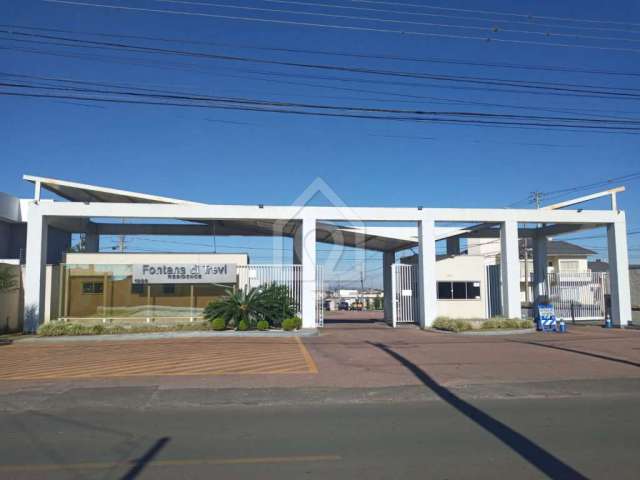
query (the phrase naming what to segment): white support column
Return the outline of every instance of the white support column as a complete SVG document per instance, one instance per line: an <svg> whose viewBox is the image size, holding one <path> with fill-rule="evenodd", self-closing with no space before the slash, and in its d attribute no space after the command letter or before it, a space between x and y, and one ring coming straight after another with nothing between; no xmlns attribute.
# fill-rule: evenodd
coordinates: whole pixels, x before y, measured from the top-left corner
<svg viewBox="0 0 640 480"><path fill-rule="evenodd" d="M502 223L500 231L501 249L501 253L500 257L501 261L502 291L503 311L503 315L508 318L521 318L520 281L520 268L518 234L518 226L517 221L511 220Z"/></svg>
<svg viewBox="0 0 640 480"><path fill-rule="evenodd" d="M383 287L384 295L383 299L384 303L384 318L387 323L391 323L393 314L394 303L392 281L392 266L395 262L395 252L391 251L385 251L383 254Z"/></svg>
<svg viewBox="0 0 640 480"><path fill-rule="evenodd" d="M26 249L26 264L24 288L24 320L23 331L34 333L44 318L44 312L46 272L47 238L47 220L42 215L38 204L32 202L28 211Z"/></svg>
<svg viewBox="0 0 640 480"><path fill-rule="evenodd" d="M312 217L303 217L301 232L302 242L302 324L303 328L316 328L316 218Z"/></svg>
<svg viewBox="0 0 640 480"><path fill-rule="evenodd" d="M303 245L302 238L303 240L302 230L302 226L299 226L297 229L293 238L293 242L292 251L293 255L292 262L294 264L302 264L302 259Z"/></svg>
<svg viewBox="0 0 640 480"><path fill-rule="evenodd" d="M538 233L533 239L533 267L534 271L533 288L533 296L532 301L535 303L540 296L548 294L546 287L546 282L548 266L547 249L548 243L547 236Z"/></svg>
<svg viewBox="0 0 640 480"><path fill-rule="evenodd" d="M610 275L611 305L611 320L614 325L620 327L625 327L632 319L630 292L629 270L628 257L626 224L625 215L621 211L619 220L607 226L608 248L608 255Z"/></svg>
<svg viewBox="0 0 640 480"><path fill-rule="evenodd" d="M435 221L431 218L425 218L418 222L419 257L418 274L418 291L419 310L420 328L426 328L430 327L437 316L436 274Z"/></svg>
<svg viewBox="0 0 640 480"><path fill-rule="evenodd" d="M446 247L447 255L460 255L460 238L458 237L450 237L446 239Z"/></svg>

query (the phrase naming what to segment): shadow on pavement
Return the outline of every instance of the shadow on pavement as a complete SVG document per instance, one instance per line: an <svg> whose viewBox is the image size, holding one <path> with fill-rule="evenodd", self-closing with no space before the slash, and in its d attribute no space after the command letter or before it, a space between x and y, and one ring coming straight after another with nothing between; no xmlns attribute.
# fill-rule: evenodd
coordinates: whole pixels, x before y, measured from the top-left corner
<svg viewBox="0 0 640 480"><path fill-rule="evenodd" d="M139 474L143 471L147 464L153 460L153 459L165 445L169 442L170 438L168 437L162 437L156 441L148 451L141 457L136 460L134 464L131 468L122 478L122 480L132 480L138 477Z"/></svg>
<svg viewBox="0 0 640 480"><path fill-rule="evenodd" d="M559 346L546 343L542 343L530 341L525 341L517 340L513 342L529 345L559 350L578 354L600 359L619 363L637 367L640 367L640 363L618 358L600 354Z"/></svg>
<svg viewBox="0 0 640 480"><path fill-rule="evenodd" d="M432 377L419 367L384 344L367 342L384 351L403 365L415 375L423 384L429 388L444 401L508 446L528 462L550 478L583 479L587 478L577 471L523 435L469 403L459 397L435 381Z"/></svg>
<svg viewBox="0 0 640 480"><path fill-rule="evenodd" d="M347 319L349 318L342 319L338 319L324 318L324 324L337 325L364 325L379 324L383 326L387 326L387 324L382 320L374 318L370 319Z"/></svg>

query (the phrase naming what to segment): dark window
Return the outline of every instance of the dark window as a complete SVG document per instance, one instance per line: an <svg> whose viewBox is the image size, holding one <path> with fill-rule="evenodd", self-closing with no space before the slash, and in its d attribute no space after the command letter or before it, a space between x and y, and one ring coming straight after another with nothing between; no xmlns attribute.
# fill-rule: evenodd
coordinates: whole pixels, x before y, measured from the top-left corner
<svg viewBox="0 0 640 480"><path fill-rule="evenodd" d="M437 282L437 298L441 300L473 300L481 298L480 286L480 282Z"/></svg>
<svg viewBox="0 0 640 480"><path fill-rule="evenodd" d="M452 289L451 282L437 282L437 298L440 299L451 299L452 297Z"/></svg>
<svg viewBox="0 0 640 480"><path fill-rule="evenodd" d="M144 294L145 292L145 285L143 284L132 284L131 287L131 293L134 294Z"/></svg>
<svg viewBox="0 0 640 480"><path fill-rule="evenodd" d="M480 282L467 282L467 299L478 299L481 297L480 288Z"/></svg>
<svg viewBox="0 0 640 480"><path fill-rule="evenodd" d="M452 283L453 287L452 289L453 293L453 299L457 299L461 300L467 298L466 291L466 283L464 282L454 282Z"/></svg>
<svg viewBox="0 0 640 480"><path fill-rule="evenodd" d="M163 294L175 294L175 289L176 291L175 284L163 284L162 290Z"/></svg>
<svg viewBox="0 0 640 480"><path fill-rule="evenodd" d="M101 282L83 282L82 285L82 293L85 294L102 294L103 292L103 283Z"/></svg>

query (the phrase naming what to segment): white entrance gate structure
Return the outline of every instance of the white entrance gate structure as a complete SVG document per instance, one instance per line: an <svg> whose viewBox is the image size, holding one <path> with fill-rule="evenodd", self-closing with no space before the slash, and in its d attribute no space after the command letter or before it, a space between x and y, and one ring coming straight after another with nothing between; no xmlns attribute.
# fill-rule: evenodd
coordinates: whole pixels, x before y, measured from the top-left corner
<svg viewBox="0 0 640 480"><path fill-rule="evenodd" d="M419 321L417 267L409 264L392 264L392 288L393 310L391 320L391 326L395 328L399 324L415 324Z"/></svg>
<svg viewBox="0 0 640 480"><path fill-rule="evenodd" d="M465 238L500 238L502 313L508 317L521 317L519 239L526 237L533 239L534 293L543 292L548 265L546 246L549 237L603 227L607 229L612 321L615 326L626 326L631 319L631 307L627 242L626 215L617 207L616 196L620 188L598 193L553 206L535 209L343 207L339 206L292 205L288 206L207 204L35 176L23 176L35 185L33 198L20 200L9 195L0 196L0 221L26 224L26 275L24 283L25 331L32 332L44 321L46 290L46 263L59 263L58 234L84 233L88 247L97 250L101 235L203 235L285 236L294 239L294 255L300 259L292 263L302 264L302 319L304 328L314 328L321 322L316 257L317 242L360 247L384 253L383 264L391 265L394 252L410 248L418 248L419 262L416 272L419 326L428 328L437 316L436 279L436 240L447 240L448 245ZM611 208L606 210L570 209L574 205L605 196L611 196ZM380 222L396 225L409 222L412 226L346 228L335 222L359 221L363 225ZM69 201L55 201L40 198L44 188ZM385 297L391 298L390 282L385 278ZM437 224L457 223L460 227L442 227ZM113 219L127 219L125 224Z"/></svg>

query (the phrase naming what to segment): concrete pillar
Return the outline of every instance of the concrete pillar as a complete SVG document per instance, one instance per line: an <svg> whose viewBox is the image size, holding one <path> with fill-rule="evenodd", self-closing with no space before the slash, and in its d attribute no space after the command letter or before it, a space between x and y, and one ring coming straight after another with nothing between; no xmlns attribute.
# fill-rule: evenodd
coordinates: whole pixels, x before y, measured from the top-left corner
<svg viewBox="0 0 640 480"><path fill-rule="evenodd" d="M533 251L533 263L534 275L532 288L533 292L533 296L532 301L535 303L540 296L548 294L546 290L546 281L548 266L547 249L548 241L546 235L538 234L532 239Z"/></svg>
<svg viewBox="0 0 640 480"><path fill-rule="evenodd" d="M26 259L24 289L24 322L23 331L28 332L34 332L44 319L45 285L47 241L47 219L42 216L38 205L34 203L29 206L27 224Z"/></svg>
<svg viewBox="0 0 640 480"><path fill-rule="evenodd" d="M447 255L460 255L460 238L458 237L450 237L446 239L446 247Z"/></svg>
<svg viewBox="0 0 640 480"><path fill-rule="evenodd" d="M384 303L384 318L387 323L391 323L392 319L395 298L393 297L392 278L393 273L392 270L392 266L395 261L395 252L391 251L385 251L383 254L383 285L384 295L383 299Z"/></svg>
<svg viewBox="0 0 640 480"><path fill-rule="evenodd" d="M607 226L609 271L610 279L611 303L611 319L613 324L619 327L625 327L632 319L630 292L629 270L628 257L626 224L625 215L621 212L620 219L614 223Z"/></svg>
<svg viewBox="0 0 640 480"><path fill-rule="evenodd" d="M500 230L501 250L502 302L503 300L503 316L510 318L521 318L520 282L520 268L518 234L518 226L517 221L511 220L502 223Z"/></svg>
<svg viewBox="0 0 640 480"><path fill-rule="evenodd" d="M316 328L316 227L316 219L312 217L305 217L302 222L301 234L302 240L302 324L303 328Z"/></svg>
<svg viewBox="0 0 640 480"><path fill-rule="evenodd" d="M418 272L418 282L419 320L421 329L430 327L437 316L436 272L435 222L431 218L426 218L418 222L419 255Z"/></svg>
<svg viewBox="0 0 640 480"><path fill-rule="evenodd" d="M302 259L303 245L302 238L303 240L302 230L302 226L299 226L296 230L293 239L292 254L293 252L292 264L302 264Z"/></svg>
<svg viewBox="0 0 640 480"><path fill-rule="evenodd" d="M100 244L99 243L99 234L96 230L95 232L85 232L85 253L98 253Z"/></svg>

